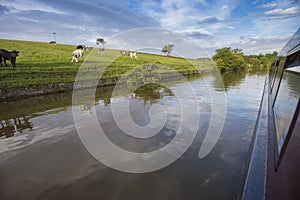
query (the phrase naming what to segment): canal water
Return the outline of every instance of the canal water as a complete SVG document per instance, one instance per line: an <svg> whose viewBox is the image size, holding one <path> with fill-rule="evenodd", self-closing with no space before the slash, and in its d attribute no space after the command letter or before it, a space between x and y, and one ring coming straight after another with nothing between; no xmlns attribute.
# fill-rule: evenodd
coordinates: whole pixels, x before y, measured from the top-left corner
<svg viewBox="0 0 300 200"><path fill-rule="evenodd" d="M210 122L212 108L209 91L207 85L211 85L215 91L221 91L220 84L212 74L204 77L193 77L185 81L174 81L166 88L159 85L146 85L129 96L120 94L115 97L111 98L113 87L102 88L97 90L95 102L82 105L78 108L87 116L96 110L99 122L107 137L116 145L123 149L133 152L150 152L165 146L173 139L180 122L178 106L185 106L179 104L173 91L188 84L192 85L199 100L200 112L198 114L200 118L196 136L191 145L181 157L166 167L156 171L145 173L126 173L110 168L96 160L87 150L82 143L75 128L72 111L72 94L66 93L0 103L0 199L127 199L148 200L173 199L226 199L230 200L238 198L242 188L248 156L248 152L259 107L265 79L265 73L241 72L222 74L226 97L226 113L224 126L220 137L211 152L206 157L199 159L198 154L208 129ZM111 107L112 101L117 104L122 103L122 99L129 99L129 107L132 120L141 127L150 123L149 108L156 104L164 107L168 112L166 125L157 136L146 139L135 138L122 133L114 120Z"/></svg>

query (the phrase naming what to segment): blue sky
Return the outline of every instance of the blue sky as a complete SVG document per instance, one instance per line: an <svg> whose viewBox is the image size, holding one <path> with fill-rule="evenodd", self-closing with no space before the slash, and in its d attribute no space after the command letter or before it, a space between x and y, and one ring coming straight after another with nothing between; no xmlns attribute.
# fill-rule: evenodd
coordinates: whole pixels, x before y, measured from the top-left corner
<svg viewBox="0 0 300 200"><path fill-rule="evenodd" d="M56 32L58 43L69 44L85 44L95 46L95 40L99 37L107 38L131 29L149 27L158 27L176 31L190 37L207 51L209 55L213 54L215 49L227 46L242 48L246 54L270 53L275 50L279 51L287 41L300 26L300 0L256 0L252 1L220 0L148 0L143 1L135 0L126 1L120 0L71 0L0 0L0 38L49 42L54 39L52 33Z"/></svg>

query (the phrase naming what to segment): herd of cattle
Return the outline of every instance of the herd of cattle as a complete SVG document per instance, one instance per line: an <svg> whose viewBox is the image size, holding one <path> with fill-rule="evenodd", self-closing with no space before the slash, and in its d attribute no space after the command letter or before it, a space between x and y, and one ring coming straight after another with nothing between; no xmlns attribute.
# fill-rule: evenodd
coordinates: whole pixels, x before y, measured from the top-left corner
<svg viewBox="0 0 300 200"><path fill-rule="evenodd" d="M2 67L2 61L3 59L4 63L6 67L7 65L6 61L9 60L14 68L16 67L16 58L18 55L19 51L15 50L11 51L8 51L4 49L0 49L0 64ZM87 51L92 49L92 47L90 47L83 45L78 45L75 51L72 52L72 58L71 62L76 61L74 62L78 62L79 60L79 58L83 58L84 54L84 51ZM130 58L137 58L137 52L127 51L120 51L120 54L130 56ZM103 51L103 49L102 49L99 51Z"/></svg>

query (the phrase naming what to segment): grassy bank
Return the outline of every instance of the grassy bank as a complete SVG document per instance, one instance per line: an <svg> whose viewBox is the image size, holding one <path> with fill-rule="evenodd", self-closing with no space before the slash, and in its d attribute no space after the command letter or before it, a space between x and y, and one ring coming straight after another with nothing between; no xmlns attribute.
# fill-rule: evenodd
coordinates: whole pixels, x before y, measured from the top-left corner
<svg viewBox="0 0 300 200"><path fill-rule="evenodd" d="M17 66L14 70L8 60L8 67L2 66L0 68L0 89L7 89L42 85L66 83L73 83L77 74L78 70L82 63L82 59L79 63L71 63L71 55L76 46L68 45L50 45L46 43L23 41L4 40L0 39L0 49L13 50L15 49L20 51L16 64ZM171 67L173 71L181 72L186 74L191 73L197 69L193 66L198 66L201 70L210 70L212 67L212 62L206 59L192 60L187 61L187 60L179 58L167 57L158 55L139 53L137 59L132 59L128 56L120 55L119 51L107 49L103 52L93 51L93 53L85 52L85 58L90 67L96 69L100 64L104 64L108 65L101 79L118 78L131 69L137 66L150 63L153 64L159 64ZM96 74L89 76L89 79L99 78ZM110 58L115 58L111 64L110 62ZM88 54L94 54L92 56Z"/></svg>

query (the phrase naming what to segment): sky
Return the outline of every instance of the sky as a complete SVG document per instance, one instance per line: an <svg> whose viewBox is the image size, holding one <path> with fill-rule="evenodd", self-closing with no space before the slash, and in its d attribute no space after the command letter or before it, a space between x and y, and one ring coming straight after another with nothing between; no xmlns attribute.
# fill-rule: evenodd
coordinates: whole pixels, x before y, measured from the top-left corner
<svg viewBox="0 0 300 200"><path fill-rule="evenodd" d="M195 43L204 49L208 56L212 56L216 49L224 47L241 48L247 54L271 53L275 51L279 51L300 26L300 0L256 0L252 1L242 0L158 0L132 0L126 1L118 0L5 0L0 0L0 39L10 39L49 42L54 39L53 32L55 32L57 43L78 45L82 44L96 46L96 39L101 37L108 41L107 46L109 47L109 38L127 31L152 27L173 31L191 38ZM141 37L144 39L155 35L148 34ZM205 55L199 53L199 57L206 57ZM174 49L178 47L174 41ZM158 37L169 37L166 35Z"/></svg>

